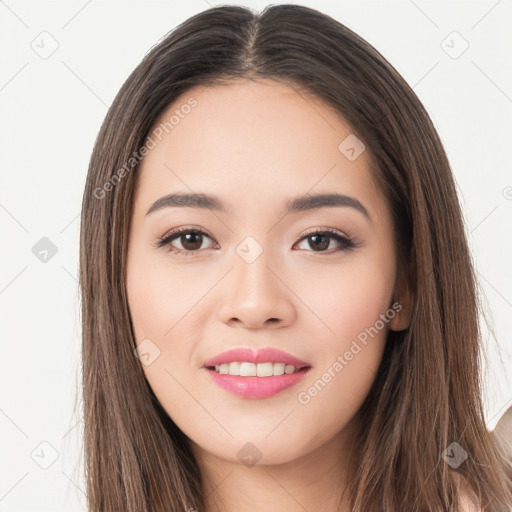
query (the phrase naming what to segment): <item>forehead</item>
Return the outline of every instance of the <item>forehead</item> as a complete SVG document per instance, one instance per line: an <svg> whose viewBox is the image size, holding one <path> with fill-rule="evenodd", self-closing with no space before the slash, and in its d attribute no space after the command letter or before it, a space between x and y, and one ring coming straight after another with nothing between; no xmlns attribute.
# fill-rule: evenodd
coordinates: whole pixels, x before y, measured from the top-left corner
<svg viewBox="0 0 512 512"><path fill-rule="evenodd" d="M146 205L168 192L211 192L226 199L226 204L266 206L273 200L282 202L284 197L331 191L358 196L370 204L369 209L377 210L383 206L370 172L368 157L363 145L340 115L324 102L300 89L270 80L236 80L226 84L192 88L180 96L160 116L149 135L154 143L141 164L138 192L139 201ZM345 151L354 146L356 158Z"/></svg>

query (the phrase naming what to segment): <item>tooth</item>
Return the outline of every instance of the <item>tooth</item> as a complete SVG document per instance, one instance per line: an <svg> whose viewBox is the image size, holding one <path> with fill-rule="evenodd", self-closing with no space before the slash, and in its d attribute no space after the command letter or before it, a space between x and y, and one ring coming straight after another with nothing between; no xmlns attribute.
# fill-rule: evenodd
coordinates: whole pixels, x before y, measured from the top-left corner
<svg viewBox="0 0 512 512"><path fill-rule="evenodd" d="M269 362L265 363L261 363L257 364L257 376L259 377L263 377L272 376L273 374L273 363Z"/></svg>
<svg viewBox="0 0 512 512"><path fill-rule="evenodd" d="M256 363L242 362L240 365L240 376L256 376Z"/></svg>
<svg viewBox="0 0 512 512"><path fill-rule="evenodd" d="M229 365L229 374L232 375L239 376L240 374L240 367L241 363L239 362L231 362Z"/></svg>
<svg viewBox="0 0 512 512"><path fill-rule="evenodd" d="M285 365L284 371L287 375L288 374L294 373L295 369L296 368L292 365Z"/></svg>
<svg viewBox="0 0 512 512"><path fill-rule="evenodd" d="M285 370L285 364L283 363L274 363L273 366L273 375L283 375Z"/></svg>
<svg viewBox="0 0 512 512"><path fill-rule="evenodd" d="M227 374L235 376L256 376L261 377L276 376L295 373L298 369L294 366L283 363L275 363L269 362L256 364L247 362L232 362L230 363L223 363L219 365L215 365L215 371L221 374Z"/></svg>

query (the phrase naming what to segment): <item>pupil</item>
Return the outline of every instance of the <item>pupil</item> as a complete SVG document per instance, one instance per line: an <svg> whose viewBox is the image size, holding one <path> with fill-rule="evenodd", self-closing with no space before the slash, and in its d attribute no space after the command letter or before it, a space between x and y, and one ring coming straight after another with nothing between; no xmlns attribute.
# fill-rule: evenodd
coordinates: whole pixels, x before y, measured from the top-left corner
<svg viewBox="0 0 512 512"><path fill-rule="evenodd" d="M322 238L326 239L323 243L317 244L314 247L310 245L313 248L317 247L316 248L321 250L323 249L327 249L329 245L329 237L321 234L311 235L310 239L322 239Z"/></svg>
<svg viewBox="0 0 512 512"><path fill-rule="evenodd" d="M203 236L199 233L191 233L181 236L184 237L186 241L182 244L185 250L191 250L198 249L201 245L202 241L201 237ZM192 238L192 241L190 241L189 237L198 237L199 241L198 248L193 245L197 245L198 241L196 240L194 244L194 239ZM192 245L192 247L187 247L187 243Z"/></svg>

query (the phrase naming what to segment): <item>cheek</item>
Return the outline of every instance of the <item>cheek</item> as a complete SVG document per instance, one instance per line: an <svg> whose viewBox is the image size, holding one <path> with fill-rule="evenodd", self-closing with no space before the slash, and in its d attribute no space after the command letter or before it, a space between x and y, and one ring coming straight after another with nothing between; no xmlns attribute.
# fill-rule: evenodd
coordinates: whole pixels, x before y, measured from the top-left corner
<svg viewBox="0 0 512 512"><path fill-rule="evenodd" d="M297 291L315 315L311 315L310 326L316 324L316 334L312 328L310 336L318 350L315 355L317 363L308 379L302 383L297 391L297 401L303 409L302 413L309 418L316 418L331 435L342 428L357 412L371 388L380 364L389 328L389 321L396 313L390 306L392 295L392 260L379 262L367 260L335 270L337 278L333 279L333 268L316 271L314 282L317 286L308 286L304 283Z"/></svg>
<svg viewBox="0 0 512 512"><path fill-rule="evenodd" d="M157 342L172 338L174 331L179 330L182 323L187 322L194 313L202 298L215 283L215 276L205 275L203 279L199 279L191 264L179 266L166 264L165 257L151 260L147 258L137 258L136 253L129 262L129 271L127 279L127 289L129 306L137 344L144 338L154 336Z"/></svg>
<svg viewBox="0 0 512 512"><path fill-rule="evenodd" d="M167 254L156 257L142 251L134 250L128 261L127 288L129 308L132 321L136 344L146 343L154 357L150 364L143 365L143 370L149 383L158 399L174 420L179 411L190 409L191 392L195 387L194 381L202 362L198 352L199 343L205 338L203 332L211 322L212 308L209 292L214 288L220 277L212 272L201 272L201 277L195 264L171 264L166 260Z"/></svg>
<svg viewBox="0 0 512 512"><path fill-rule="evenodd" d="M198 366L193 356L204 325L204 317L198 318L203 307L201 299L215 283L215 279L210 275L210 284L198 279L192 265L172 266L162 258L158 259L146 254L133 251L128 262L127 288L129 308L132 321L136 344L149 349L151 356L149 363L142 366L146 378L157 398L172 419L176 421L187 433L190 429L190 423L186 421L184 425L179 421L190 410L193 403L190 393L195 389L190 380Z"/></svg>
<svg viewBox="0 0 512 512"><path fill-rule="evenodd" d="M316 263L297 271L301 275L296 280L293 290L310 311L304 310L304 316L308 317L307 324L312 327L316 324L316 338L324 353L341 350L362 332L374 325L380 315L385 313L389 306L392 298L393 268L393 260L377 259L372 253L366 257L351 257L337 265Z"/></svg>
<svg viewBox="0 0 512 512"><path fill-rule="evenodd" d="M306 449L313 449L323 441L333 438L348 426L359 410L367 397L375 379L381 360L386 341L388 328L386 323L381 321L379 316L387 310L384 301L370 300L368 296L352 294L350 300L338 302L340 309L330 317L324 317L336 334L327 333L314 342L321 348L320 362L312 369L311 373L295 392L296 408L296 417L302 420L303 438L306 442Z"/></svg>

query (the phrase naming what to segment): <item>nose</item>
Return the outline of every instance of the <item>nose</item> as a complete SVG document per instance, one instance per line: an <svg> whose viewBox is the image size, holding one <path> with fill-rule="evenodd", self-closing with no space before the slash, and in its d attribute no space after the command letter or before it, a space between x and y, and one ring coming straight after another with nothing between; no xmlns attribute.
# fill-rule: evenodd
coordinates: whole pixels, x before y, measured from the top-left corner
<svg viewBox="0 0 512 512"><path fill-rule="evenodd" d="M254 261L249 264L236 254L234 256L234 267L231 271L223 286L219 314L221 321L232 327L237 326L252 329L264 327L279 328L290 324L294 321L296 314L296 309L293 302L295 295L287 285L285 276L280 272L269 266L265 251Z"/></svg>

